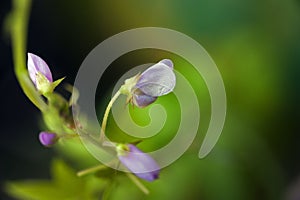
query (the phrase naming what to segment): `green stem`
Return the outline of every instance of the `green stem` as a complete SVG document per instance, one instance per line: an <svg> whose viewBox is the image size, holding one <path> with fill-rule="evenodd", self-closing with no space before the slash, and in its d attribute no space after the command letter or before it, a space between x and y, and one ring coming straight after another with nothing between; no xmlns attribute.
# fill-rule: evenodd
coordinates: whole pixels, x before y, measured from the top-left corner
<svg viewBox="0 0 300 200"><path fill-rule="evenodd" d="M85 169L78 172L77 171L77 176L81 177L82 176L92 173L93 173L100 170L106 169L109 166L104 165L100 164L102 165L99 165ZM113 160L107 163L107 165L109 165L113 164L117 162L117 160Z"/></svg>
<svg viewBox="0 0 300 200"><path fill-rule="evenodd" d="M102 122L100 136L100 141L101 143L104 139L106 126L107 124L108 116L113 104L119 96L121 94L120 91L119 89L110 101L105 111Z"/></svg>
<svg viewBox="0 0 300 200"><path fill-rule="evenodd" d="M147 195L149 194L149 190L143 185L145 184L142 184L136 176L130 173L126 173L126 174L131 181L144 193Z"/></svg>
<svg viewBox="0 0 300 200"><path fill-rule="evenodd" d="M77 176L81 177L82 176L92 173L93 173L100 170L107 168L107 166L103 165L98 165L87 169L85 169L81 171L77 172Z"/></svg>
<svg viewBox="0 0 300 200"><path fill-rule="evenodd" d="M73 133L66 133L60 136L61 139L70 139L79 137L80 136L76 133L72 134Z"/></svg>
<svg viewBox="0 0 300 200"><path fill-rule="evenodd" d="M6 23L9 23L10 32L11 36L13 53L14 69L17 78L19 82L21 87L25 94L31 101L34 105L38 107L41 111L45 110L47 106L40 95L37 91L30 79L26 67L26 53L25 48L26 50L27 27L29 15L31 0L13 0L13 10L7 18Z"/></svg>

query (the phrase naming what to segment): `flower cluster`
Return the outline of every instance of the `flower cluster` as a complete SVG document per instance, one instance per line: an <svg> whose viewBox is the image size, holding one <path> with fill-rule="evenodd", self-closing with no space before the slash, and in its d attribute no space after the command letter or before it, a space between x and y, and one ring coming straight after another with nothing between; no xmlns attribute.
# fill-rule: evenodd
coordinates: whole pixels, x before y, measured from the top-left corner
<svg viewBox="0 0 300 200"><path fill-rule="evenodd" d="M42 145L49 147L53 145L67 133L59 133L64 132L76 134L75 128L70 128L70 124L73 119L69 116L68 109L69 103L59 95L54 92L54 90L61 82L64 78L53 81L52 73L46 62L38 56L28 52L28 60L27 64L29 76L38 92L46 98L49 105L48 109L44 114L44 119L50 130L40 132L39 139ZM140 108L143 108L153 103L159 97L167 94L173 91L176 82L176 78L173 69L173 65L172 61L168 59L164 59L150 67L142 73L128 79L125 82L121 87L117 95L122 94L127 95L127 102ZM159 177L160 169L159 165L156 162L149 154L143 152L134 145L132 144L116 144L115 148L119 161L139 178L149 181L153 181ZM107 117L112 104L116 98L113 98L106 111L103 121L101 134L105 134L105 129ZM106 142L101 140L100 142Z"/></svg>

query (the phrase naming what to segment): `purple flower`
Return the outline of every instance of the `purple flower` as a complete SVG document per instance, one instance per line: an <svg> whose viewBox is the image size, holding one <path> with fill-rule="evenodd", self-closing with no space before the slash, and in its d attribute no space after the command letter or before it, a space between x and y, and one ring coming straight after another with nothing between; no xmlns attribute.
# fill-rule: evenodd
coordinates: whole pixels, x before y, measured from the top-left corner
<svg viewBox="0 0 300 200"><path fill-rule="evenodd" d="M55 133L45 132L40 132L39 137L39 141L40 139L41 144L47 147L49 147L56 143L56 142L58 139L57 135Z"/></svg>
<svg viewBox="0 0 300 200"><path fill-rule="evenodd" d="M38 56L31 53L28 53L28 59L27 64L29 75L32 81L36 86L37 84L37 76L40 74L44 76L49 82L53 82L52 75L52 74L47 64L43 59Z"/></svg>
<svg viewBox="0 0 300 200"><path fill-rule="evenodd" d="M147 154L143 152L135 146L131 144L119 144L117 147L118 157L122 164L125 166L137 176L142 179L149 181L153 181L159 177L160 169L160 168L156 162L152 157Z"/></svg>
<svg viewBox="0 0 300 200"><path fill-rule="evenodd" d="M152 66L143 72L137 82L135 86L135 88L140 90L145 94L149 96L156 97L165 95L169 93L174 89L176 81L176 79L175 75L173 71L173 64L171 60L165 59Z"/></svg>
<svg viewBox="0 0 300 200"><path fill-rule="evenodd" d="M176 78L173 69L173 64L171 60L167 59L163 59L146 70L141 74L126 80L124 84L121 89L121 93L128 95L128 101L133 103L135 105L142 108L154 102L157 98L157 97L165 95L173 91L176 83Z"/></svg>

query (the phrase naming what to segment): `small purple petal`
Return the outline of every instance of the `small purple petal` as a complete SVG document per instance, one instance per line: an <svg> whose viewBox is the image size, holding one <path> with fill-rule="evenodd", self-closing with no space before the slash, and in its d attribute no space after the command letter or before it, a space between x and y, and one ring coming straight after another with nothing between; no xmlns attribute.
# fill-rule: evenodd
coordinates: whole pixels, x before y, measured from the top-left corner
<svg viewBox="0 0 300 200"><path fill-rule="evenodd" d="M176 82L176 78L172 68L163 63L158 63L152 66L142 73L135 87L139 89L145 94L151 96L156 97L168 94L169 93L174 89Z"/></svg>
<svg viewBox="0 0 300 200"><path fill-rule="evenodd" d="M133 104L137 106L138 107L142 108L147 106L154 102L157 98L158 97L153 97L145 94L142 92L134 92L133 95Z"/></svg>
<svg viewBox="0 0 300 200"><path fill-rule="evenodd" d="M119 155L118 154L119 159L122 163L125 166L137 176L142 179L149 181L153 181L159 177L160 169L160 168L156 162L152 157L147 154L143 152L135 146L131 144L128 144L129 150L128 152L124 150L124 155L123 153Z"/></svg>
<svg viewBox="0 0 300 200"><path fill-rule="evenodd" d="M45 132L41 132L39 135L39 139L42 145L46 146L47 147L51 146L56 143L57 139L57 135L54 133Z"/></svg>
<svg viewBox="0 0 300 200"><path fill-rule="evenodd" d="M173 62L169 59L164 59L158 62L161 63L162 63L166 65L172 69L174 68Z"/></svg>
<svg viewBox="0 0 300 200"><path fill-rule="evenodd" d="M27 64L29 75L33 83L36 85L36 74L39 72L45 76L49 81L49 82L53 82L52 75L50 70L48 66L44 60L38 56L31 53L28 53L28 59Z"/></svg>

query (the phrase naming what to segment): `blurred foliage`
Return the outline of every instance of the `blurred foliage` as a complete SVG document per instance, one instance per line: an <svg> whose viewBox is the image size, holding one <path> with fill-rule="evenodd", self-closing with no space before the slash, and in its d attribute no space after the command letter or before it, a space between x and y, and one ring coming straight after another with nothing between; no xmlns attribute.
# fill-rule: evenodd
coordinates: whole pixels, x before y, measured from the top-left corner
<svg viewBox="0 0 300 200"><path fill-rule="evenodd" d="M99 192L103 185L99 180L92 176L83 178L78 177L73 169L65 164L62 160L53 160L51 169L52 171L52 180L32 180L22 181L7 183L7 191L13 196L20 199L42 200L65 199L86 199L88 200L99 199Z"/></svg>

